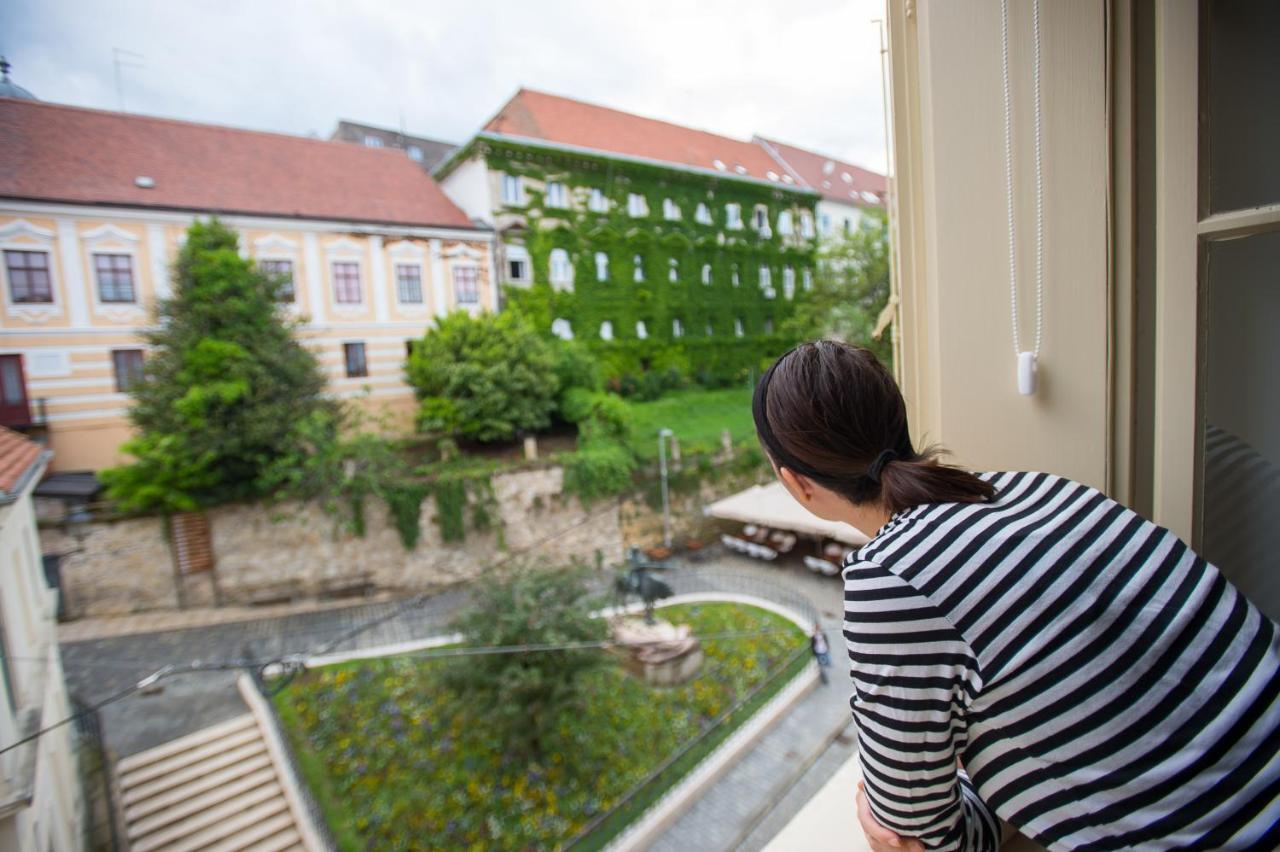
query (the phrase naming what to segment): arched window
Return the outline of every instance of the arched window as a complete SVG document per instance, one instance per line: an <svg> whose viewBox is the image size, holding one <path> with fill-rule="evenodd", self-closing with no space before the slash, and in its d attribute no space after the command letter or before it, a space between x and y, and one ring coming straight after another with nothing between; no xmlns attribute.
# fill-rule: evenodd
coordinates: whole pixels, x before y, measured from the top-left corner
<svg viewBox="0 0 1280 852"><path fill-rule="evenodd" d="M647 339L648 335L646 324L642 319L636 322L636 336L640 339Z"/></svg>
<svg viewBox="0 0 1280 852"><path fill-rule="evenodd" d="M739 318L734 319L734 333L736 337L744 337L744 329L742 320Z"/></svg>
<svg viewBox="0 0 1280 852"><path fill-rule="evenodd" d="M784 210L779 213L778 218L778 230L781 235L791 235L793 232L792 212L788 210Z"/></svg>
<svg viewBox="0 0 1280 852"><path fill-rule="evenodd" d="M573 271L567 250L557 247L550 252L550 280L552 284L571 284L573 280Z"/></svg>
<svg viewBox="0 0 1280 852"><path fill-rule="evenodd" d="M681 219L681 211L677 203L669 198L663 200L663 215L665 220L677 220Z"/></svg>
<svg viewBox="0 0 1280 852"><path fill-rule="evenodd" d="M738 287L740 284L738 265L736 263L731 266L731 282L733 287Z"/></svg>
<svg viewBox="0 0 1280 852"><path fill-rule="evenodd" d="M732 229L742 229L741 206L736 203L730 203L725 206L726 214L726 227Z"/></svg>
<svg viewBox="0 0 1280 852"><path fill-rule="evenodd" d="M669 263L668 278L670 282L677 282L679 279L679 264L677 258L670 258Z"/></svg>
<svg viewBox="0 0 1280 852"><path fill-rule="evenodd" d="M712 283L712 268L711 264L707 263L702 266L701 275L701 282L708 285Z"/></svg>
<svg viewBox="0 0 1280 852"><path fill-rule="evenodd" d="M599 333L602 340L610 341L614 339L612 322L608 321L602 321Z"/></svg>
<svg viewBox="0 0 1280 852"><path fill-rule="evenodd" d="M789 300L793 298L795 293L795 273L793 268L788 266L783 269L783 281L784 297Z"/></svg>
<svg viewBox="0 0 1280 852"><path fill-rule="evenodd" d="M608 280L609 274L608 268L609 264L608 254L602 251L599 251L594 254L597 280L602 282Z"/></svg>
<svg viewBox="0 0 1280 852"><path fill-rule="evenodd" d="M695 221L700 224L708 225L712 225L712 218L709 209L705 203L700 202L697 206L695 214Z"/></svg>
<svg viewBox="0 0 1280 852"><path fill-rule="evenodd" d="M683 336L684 332L683 326L680 319L676 318L673 318L672 323L672 333L673 337L678 338Z"/></svg>
<svg viewBox="0 0 1280 852"><path fill-rule="evenodd" d="M633 258L633 280L637 282L641 282L645 280L644 268L643 263L643 259L641 255L637 254Z"/></svg>
<svg viewBox="0 0 1280 852"><path fill-rule="evenodd" d="M593 212L608 212L608 201L602 190L593 187L590 191L588 202L588 208Z"/></svg>

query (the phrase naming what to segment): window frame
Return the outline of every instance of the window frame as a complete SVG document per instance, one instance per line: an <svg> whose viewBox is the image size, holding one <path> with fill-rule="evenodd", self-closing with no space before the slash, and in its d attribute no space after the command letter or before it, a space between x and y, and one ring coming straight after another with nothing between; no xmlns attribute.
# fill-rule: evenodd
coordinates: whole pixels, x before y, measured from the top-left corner
<svg viewBox="0 0 1280 852"><path fill-rule="evenodd" d="M568 251L560 246L551 250L548 259L548 280L553 285L572 285L574 281L574 268L571 257Z"/></svg>
<svg viewBox="0 0 1280 852"><path fill-rule="evenodd" d="M330 289L335 306L360 306L364 304L362 274L360 260L352 259L333 258L329 260L330 282ZM344 294L342 287L350 282L345 281L347 269L340 275L338 267L349 267L354 270L354 276L356 299L343 298Z"/></svg>
<svg viewBox="0 0 1280 852"><path fill-rule="evenodd" d="M569 194L567 185L562 181L548 181L545 186L544 201L546 207L553 209L569 209Z"/></svg>
<svg viewBox="0 0 1280 852"><path fill-rule="evenodd" d="M343 358L345 378L369 378L369 369L367 355L367 349L364 341L347 341L342 343L343 351ZM353 354L358 352L358 362L353 360Z"/></svg>
<svg viewBox="0 0 1280 852"><path fill-rule="evenodd" d="M741 204L733 202L725 204L726 223L725 228L733 230L740 230L744 228L741 212Z"/></svg>
<svg viewBox="0 0 1280 852"><path fill-rule="evenodd" d="M607 252L597 250L594 254L594 259L597 282L605 282L609 280L609 256Z"/></svg>
<svg viewBox="0 0 1280 852"><path fill-rule="evenodd" d="M130 252L123 252L107 250L91 252L91 258L93 265L95 292L99 304L106 305L137 305L138 301L136 269L134 267L134 255ZM102 270L99 264L99 259L126 260L127 269L129 298L106 298L105 292L103 288ZM110 275L117 275L122 271L118 269L112 269L107 271ZM122 285L118 282L113 282L112 286L118 288Z"/></svg>
<svg viewBox="0 0 1280 852"><path fill-rule="evenodd" d="M524 191L522 179L520 175L508 173L502 173L501 178L500 195L503 206L524 206Z"/></svg>
<svg viewBox="0 0 1280 852"><path fill-rule="evenodd" d="M110 350L113 375L113 384L116 393L126 394L137 382L141 381L145 364L145 349L133 347L131 348L114 349Z"/></svg>
<svg viewBox="0 0 1280 852"><path fill-rule="evenodd" d="M454 305L470 308L480 306L480 288L479 265L472 263L451 264L450 276L453 289ZM466 299L462 298L465 291L471 298Z"/></svg>
<svg viewBox="0 0 1280 852"><path fill-rule="evenodd" d="M43 248L3 248L4 264L10 303L16 305L52 305L56 304L51 252ZM45 262L43 269L47 298L19 298L14 290L14 276L15 268L11 263L11 255L38 255L43 255ZM16 270L26 273L23 277L28 279L27 286L30 291L30 272L38 267L23 266Z"/></svg>
<svg viewBox="0 0 1280 852"><path fill-rule="evenodd" d="M393 264L393 275L396 285L396 292L397 304L404 305L425 305L425 289L423 285L424 272L422 263L417 261L405 261L395 260ZM406 280L401 273L406 270L416 270L417 299L406 299L404 287Z"/></svg>
<svg viewBox="0 0 1280 852"><path fill-rule="evenodd" d="M284 276L281 271L270 268L275 265L288 264L288 279L287 286L283 286L277 293L277 302L281 304L292 304L297 302L296 275L296 265L292 258L269 256L257 258L257 265L262 273L269 276Z"/></svg>

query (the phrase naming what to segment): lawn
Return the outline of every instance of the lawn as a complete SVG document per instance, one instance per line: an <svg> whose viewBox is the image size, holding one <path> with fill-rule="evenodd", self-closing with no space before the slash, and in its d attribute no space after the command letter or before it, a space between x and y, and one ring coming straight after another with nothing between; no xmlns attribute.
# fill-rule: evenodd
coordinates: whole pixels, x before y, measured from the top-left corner
<svg viewBox="0 0 1280 852"><path fill-rule="evenodd" d="M629 437L632 448L644 459L653 459L658 455L657 435L660 428L671 428L685 450L715 448L719 446L721 431L728 428L735 443L755 437L751 411L752 389L743 387L708 390L693 389L670 392L653 402L631 402L632 418Z"/></svg>
<svg viewBox="0 0 1280 852"><path fill-rule="evenodd" d="M737 604L701 604L664 608L664 618L692 625L696 634L752 633L703 641L705 660L700 674L687 684L671 688L651 688L618 665L598 668L585 681L582 705L565 713L541 763L502 753L492 730L486 727L484 709L461 701L443 684L442 667L466 663L413 655L347 664L306 672L273 699L303 771L342 849L474 848L499 849L556 848L598 817L609 815L583 846L597 847L635 818L645 804L676 781L800 669L806 637L795 625L771 612ZM614 812L624 795L666 760L691 744L695 745L626 808ZM750 695L750 705L706 736L714 721ZM786 675L769 679L785 667Z"/></svg>

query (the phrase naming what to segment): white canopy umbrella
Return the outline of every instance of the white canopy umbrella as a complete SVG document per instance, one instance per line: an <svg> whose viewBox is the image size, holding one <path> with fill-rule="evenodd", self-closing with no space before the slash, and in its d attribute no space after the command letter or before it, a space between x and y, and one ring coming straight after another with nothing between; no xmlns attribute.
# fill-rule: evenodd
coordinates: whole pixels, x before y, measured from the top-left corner
<svg viewBox="0 0 1280 852"><path fill-rule="evenodd" d="M757 524L773 529L789 530L793 532L832 539L857 547L867 543L870 537L848 523L827 521L814 515L799 504L778 481L762 486L758 485L711 504L706 511L711 516L728 520Z"/></svg>

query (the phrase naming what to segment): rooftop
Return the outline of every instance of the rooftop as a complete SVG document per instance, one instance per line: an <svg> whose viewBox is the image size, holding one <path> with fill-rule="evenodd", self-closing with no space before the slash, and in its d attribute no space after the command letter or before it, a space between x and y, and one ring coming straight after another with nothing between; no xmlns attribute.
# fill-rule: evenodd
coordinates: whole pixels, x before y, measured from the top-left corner
<svg viewBox="0 0 1280 852"><path fill-rule="evenodd" d="M23 484L28 473L38 462L43 450L41 445L10 429L0 426L0 505L11 501L16 495L17 489Z"/></svg>
<svg viewBox="0 0 1280 852"><path fill-rule="evenodd" d="M486 132L521 139L529 139L661 162L742 177L791 183L794 179L782 176L778 164L761 147L749 142L547 93L521 88L482 129Z"/></svg>
<svg viewBox="0 0 1280 852"><path fill-rule="evenodd" d="M884 175L799 147L757 136L755 140L763 149L771 151L778 164L804 185L816 190L830 201L861 206L883 207L886 190L886 179Z"/></svg>
<svg viewBox="0 0 1280 852"><path fill-rule="evenodd" d="M341 119L331 136L330 140L367 145L371 147L385 147L406 151L411 159L428 172L448 157L458 147L453 143L405 133L397 130L373 126Z"/></svg>
<svg viewBox="0 0 1280 852"><path fill-rule="evenodd" d="M449 200L431 178L401 152L272 133L0 97L0 197L94 205L115 205L226 214L258 215L411 226L474 227L465 214Z"/></svg>

